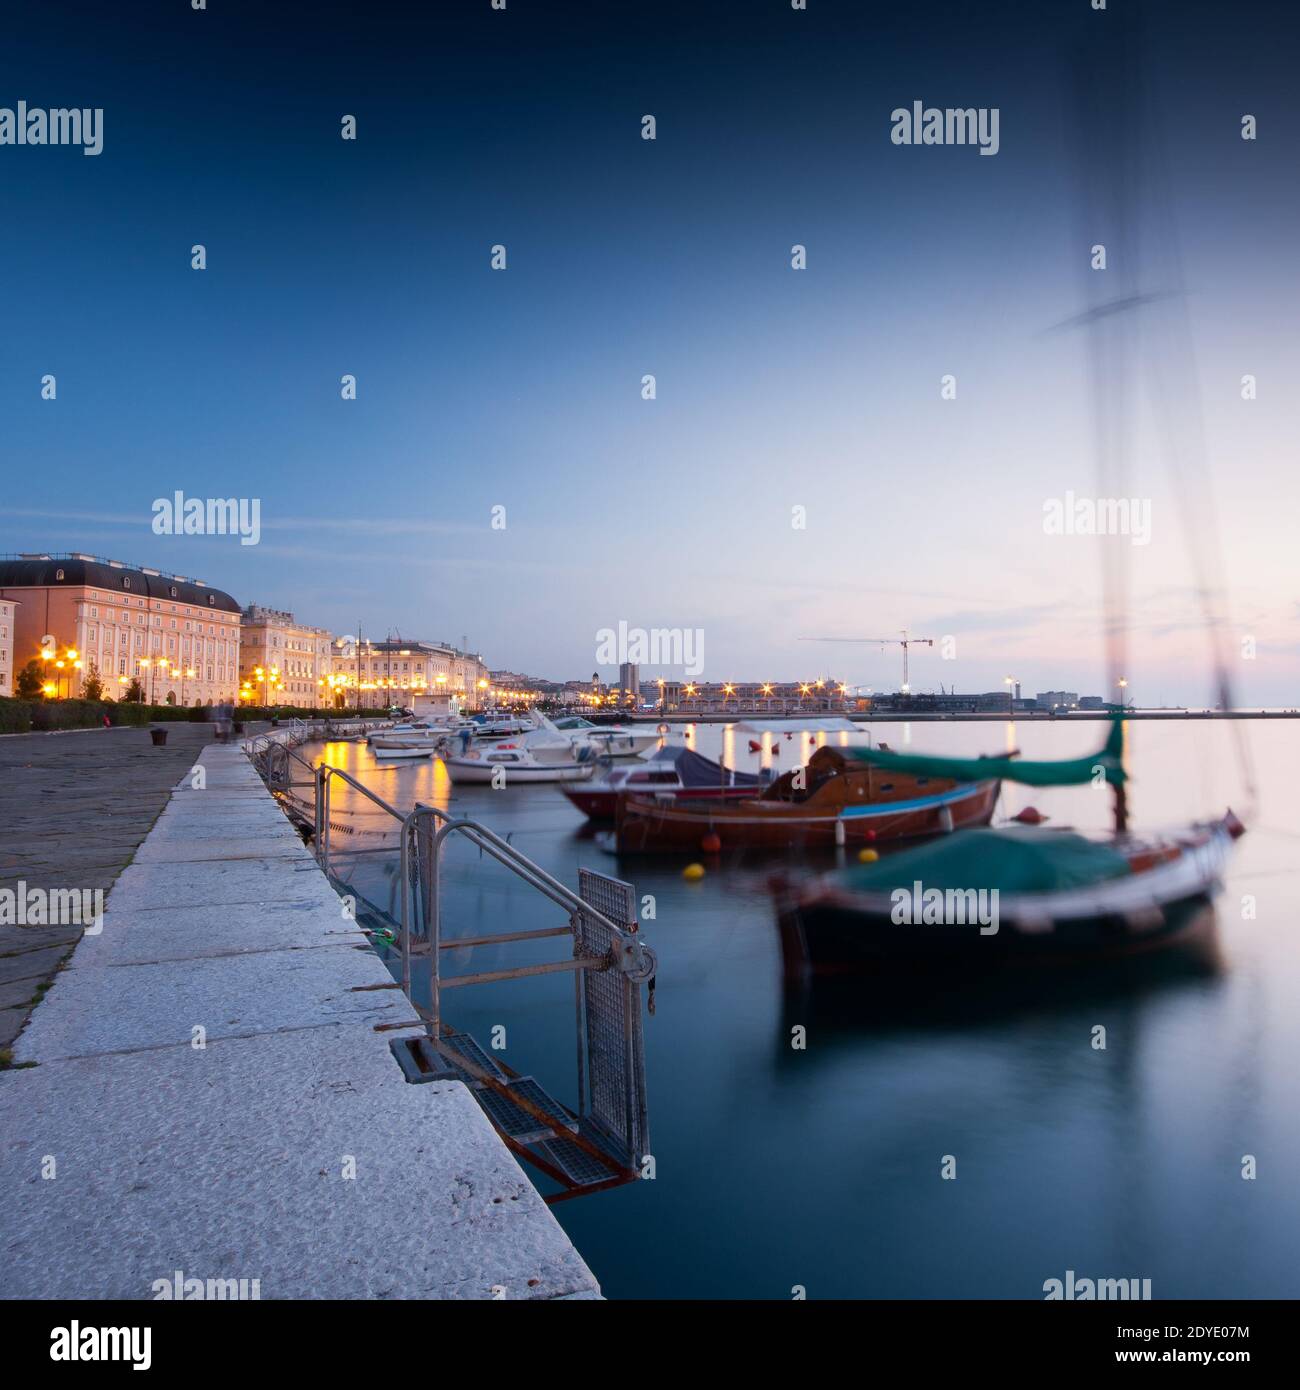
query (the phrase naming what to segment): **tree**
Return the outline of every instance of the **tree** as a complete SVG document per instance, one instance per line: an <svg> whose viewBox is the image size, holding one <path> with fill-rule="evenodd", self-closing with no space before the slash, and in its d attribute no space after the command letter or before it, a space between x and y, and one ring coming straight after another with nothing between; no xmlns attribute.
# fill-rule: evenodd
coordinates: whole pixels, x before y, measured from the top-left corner
<svg viewBox="0 0 1300 1390"><path fill-rule="evenodd" d="M138 678L133 678L127 687L124 699L128 702L142 703L145 697L145 694L143 686Z"/></svg>
<svg viewBox="0 0 1300 1390"><path fill-rule="evenodd" d="M101 701L103 697L103 684L98 667L94 662L90 662L87 667L83 681L82 692L82 698L88 701Z"/></svg>
<svg viewBox="0 0 1300 1390"><path fill-rule="evenodd" d="M35 698L42 693L43 683L43 674L41 663L35 659L31 659L19 672L16 679L16 693L18 698L30 700Z"/></svg>

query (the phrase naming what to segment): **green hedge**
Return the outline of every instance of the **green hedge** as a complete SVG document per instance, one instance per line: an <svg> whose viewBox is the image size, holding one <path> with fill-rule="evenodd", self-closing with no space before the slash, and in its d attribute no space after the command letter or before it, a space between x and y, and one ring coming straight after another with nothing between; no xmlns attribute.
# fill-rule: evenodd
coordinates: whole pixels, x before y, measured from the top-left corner
<svg viewBox="0 0 1300 1390"><path fill-rule="evenodd" d="M140 727L163 722L207 722L207 710L177 706L149 706L125 702L101 702L78 700L25 701L0 697L0 733L8 733L97 727L102 725L106 713L112 725Z"/></svg>
<svg viewBox="0 0 1300 1390"><path fill-rule="evenodd" d="M98 702L72 699L27 701L0 697L0 733L17 733L101 726L106 713L112 725L140 727L156 723L185 722L208 722L209 710L203 707L162 705L153 707L129 702ZM313 719L382 718L385 712L377 710L328 710L304 707L282 706L269 708L241 706L234 710L234 717L244 723L264 722L273 719L287 721L293 718Z"/></svg>

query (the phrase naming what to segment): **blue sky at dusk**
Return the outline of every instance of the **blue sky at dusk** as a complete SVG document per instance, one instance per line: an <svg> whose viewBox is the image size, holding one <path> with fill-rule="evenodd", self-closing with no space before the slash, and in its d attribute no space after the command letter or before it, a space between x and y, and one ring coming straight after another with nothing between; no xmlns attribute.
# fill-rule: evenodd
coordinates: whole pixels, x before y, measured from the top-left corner
<svg viewBox="0 0 1300 1390"><path fill-rule="evenodd" d="M1109 233L1081 213L1062 54L1118 22L1124 3L1095 14L1086 0L891 5L834 0L635 4L462 0L410 5L142 1L9 7L0 57L0 106L103 106L104 152L1 146L0 551L81 550L178 571L336 631L459 640L464 633L491 665L561 678L591 674L598 629L618 624L703 629L706 679L838 678L893 687L896 653L801 644L801 634L953 634L959 659L915 658L914 688L996 689L1009 671L1027 686L1103 693L1098 540L1043 534L1044 500L1096 491L1084 334L1049 330L1084 309L1088 247ZM1196 378L1173 383L1189 412L1199 399L1235 626L1260 652L1235 670L1245 703L1300 701L1297 422L1297 71L1300 15L1292 4L1147 3L1142 75L1159 123L1171 213L1179 232ZM1152 499L1152 544L1131 549L1135 595L1132 688L1139 703L1199 701L1209 694L1177 502L1150 410L1138 406L1131 493ZM155 536L150 504L175 492L261 498L262 540ZM912 104L999 108L1001 151L892 145L889 112ZM1136 355L1165 353L1160 313L1145 318ZM508 271L490 269L492 244L507 246ZM1242 114L1258 117L1259 139L1240 139ZM808 270L790 269L792 244L807 246ZM340 140L342 115L357 116L358 140ZM339 398L343 373L357 376L358 399ZM192 244L207 246L208 269L190 269ZM57 375L58 400L41 400L43 374ZM641 139L642 114L656 115L657 140ZM1258 377L1258 400L1240 399L1246 373ZM939 398L944 374L957 377L957 400Z"/></svg>

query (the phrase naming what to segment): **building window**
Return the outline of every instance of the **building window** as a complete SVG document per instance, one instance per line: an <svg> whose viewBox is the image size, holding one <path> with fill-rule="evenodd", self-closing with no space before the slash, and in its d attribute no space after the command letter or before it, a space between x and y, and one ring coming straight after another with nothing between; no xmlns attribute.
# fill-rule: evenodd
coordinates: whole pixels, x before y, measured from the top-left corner
<svg viewBox="0 0 1300 1390"><path fill-rule="evenodd" d="M124 589L131 589L131 582L130 577L124 577L122 582Z"/></svg>

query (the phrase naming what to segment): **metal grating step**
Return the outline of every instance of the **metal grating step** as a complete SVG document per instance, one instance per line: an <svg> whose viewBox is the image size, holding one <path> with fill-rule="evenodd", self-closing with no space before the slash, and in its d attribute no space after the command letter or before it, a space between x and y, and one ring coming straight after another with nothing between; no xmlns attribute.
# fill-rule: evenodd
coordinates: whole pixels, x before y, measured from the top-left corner
<svg viewBox="0 0 1300 1390"><path fill-rule="evenodd" d="M540 1155L561 1171L574 1186L581 1187L607 1182L620 1176L617 1170L601 1162L576 1144L559 1137L536 1142L534 1146Z"/></svg>
<svg viewBox="0 0 1300 1390"><path fill-rule="evenodd" d="M492 1057L483 1049L472 1035L458 1032L442 1036L440 1040L440 1048L445 1063L459 1074L466 1085L475 1090L482 1089L486 1084L455 1064L455 1058L447 1056L449 1052L471 1063L480 1070L504 1082L509 1078Z"/></svg>
<svg viewBox="0 0 1300 1390"><path fill-rule="evenodd" d="M496 1128L516 1141L526 1144L554 1138L553 1131L543 1125L535 1116L514 1103L510 1097L491 1087L484 1087L475 1092L475 1097ZM521 1077L510 1080L506 1085L508 1091L523 1097L547 1114L553 1116L557 1126L576 1132L578 1123L531 1077Z"/></svg>

